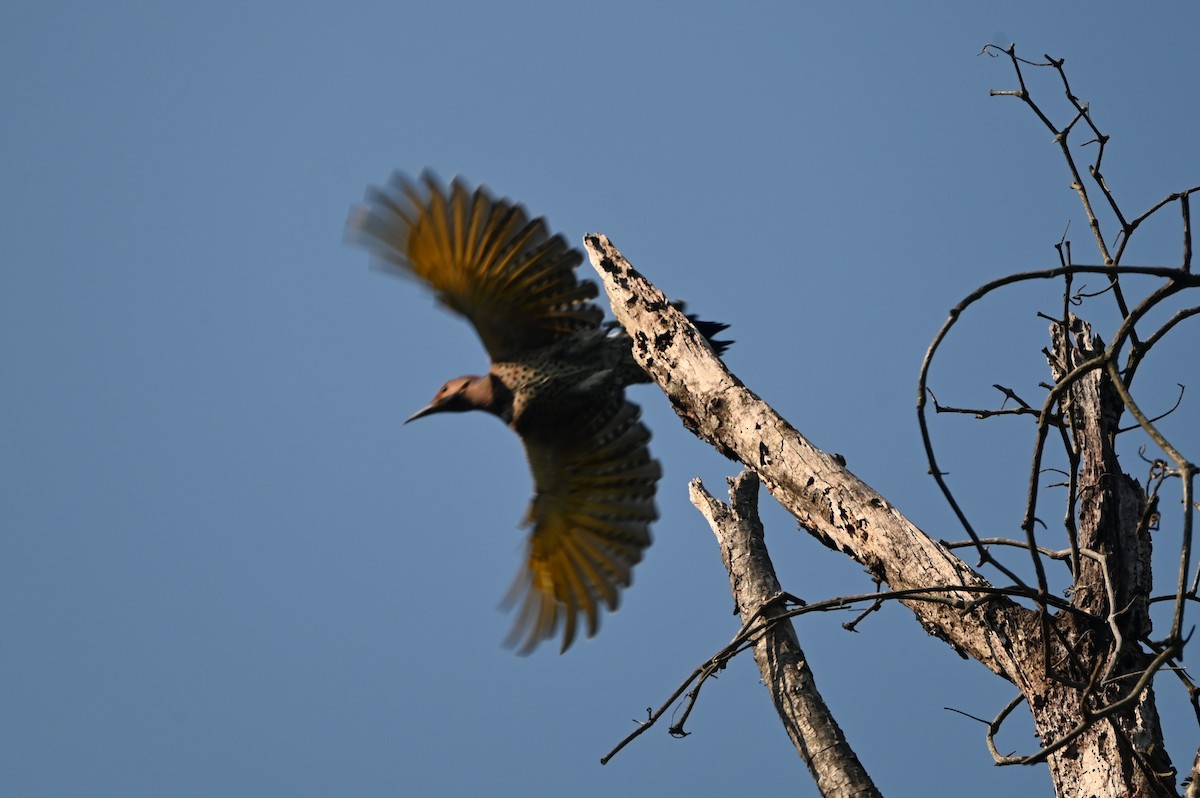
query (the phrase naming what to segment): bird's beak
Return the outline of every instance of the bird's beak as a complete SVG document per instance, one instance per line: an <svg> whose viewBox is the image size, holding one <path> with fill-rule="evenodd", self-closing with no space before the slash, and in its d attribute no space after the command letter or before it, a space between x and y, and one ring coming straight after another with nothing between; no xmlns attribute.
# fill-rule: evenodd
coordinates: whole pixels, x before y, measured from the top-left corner
<svg viewBox="0 0 1200 798"><path fill-rule="evenodd" d="M430 404L419 410L408 418L403 423L405 424L418 419L437 412L443 409L438 403L431 403Z"/></svg>

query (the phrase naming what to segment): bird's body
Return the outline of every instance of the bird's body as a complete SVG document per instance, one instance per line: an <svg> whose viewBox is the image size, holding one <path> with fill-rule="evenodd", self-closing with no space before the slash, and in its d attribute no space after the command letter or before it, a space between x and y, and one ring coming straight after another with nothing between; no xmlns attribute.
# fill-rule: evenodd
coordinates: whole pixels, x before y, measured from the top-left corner
<svg viewBox="0 0 1200 798"><path fill-rule="evenodd" d="M547 436L568 435L585 419L608 411L613 403L621 401L624 386L616 383L611 373L598 370L588 359L587 353L561 351L564 347L552 347L557 351L535 352L525 362L511 361L493 364L489 372L512 394L511 405L506 421L517 434ZM578 334L571 339L572 344L578 338Z"/></svg>
<svg viewBox="0 0 1200 798"><path fill-rule="evenodd" d="M616 609L619 589L631 583L631 571L651 542L649 526L658 517L653 495L662 470L646 448L650 433L639 420L640 410L624 398L625 386L648 380L632 357L628 336L603 326L603 312L590 301L597 293L594 283L576 280L575 271L583 257L559 236L548 237L542 218L530 221L522 207L454 181L447 192L428 174L420 187L398 176L387 189L370 191L366 204L350 217L350 236L376 253L385 269L424 279L445 305L467 317L475 326L492 360L488 374L448 380L431 403L408 420L447 411L483 410L497 416L521 437L534 479L535 493L525 522L532 527L526 563L509 596L522 604L509 640L526 652L562 628L564 652L574 638L582 615L590 637L597 629L601 604ZM700 323L701 331L709 338L724 325Z"/></svg>

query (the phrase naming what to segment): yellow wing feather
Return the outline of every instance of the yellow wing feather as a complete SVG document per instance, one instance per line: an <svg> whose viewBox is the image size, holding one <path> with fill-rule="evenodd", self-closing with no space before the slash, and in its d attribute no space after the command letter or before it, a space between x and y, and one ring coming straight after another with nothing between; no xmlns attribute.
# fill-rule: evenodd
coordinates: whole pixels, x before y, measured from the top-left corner
<svg viewBox="0 0 1200 798"><path fill-rule="evenodd" d="M613 611L618 605L620 589L631 584L632 569L651 542L649 526L658 517L653 494L662 469L648 452L649 432L639 420L640 410L632 403L622 402L613 416L583 441L524 439L536 492L527 520L532 527L526 562L509 593L508 603L522 603L507 641L526 654L540 642L556 635L561 625L563 632L562 651L574 641L580 614L584 617L589 638L597 631L601 605Z"/></svg>
<svg viewBox="0 0 1200 798"><path fill-rule="evenodd" d="M604 312L590 301L598 295L594 282L578 280L575 271L582 261L581 252L568 246L562 236L549 236L544 218L529 219L524 208L505 199L494 200L483 186L473 191L457 178L447 190L428 172L418 185L399 174L386 187L370 189L365 203L355 208L348 223L348 237L372 251L385 270L417 277L433 288L441 303L471 320L493 361L501 361L552 343L579 330L600 326Z"/></svg>

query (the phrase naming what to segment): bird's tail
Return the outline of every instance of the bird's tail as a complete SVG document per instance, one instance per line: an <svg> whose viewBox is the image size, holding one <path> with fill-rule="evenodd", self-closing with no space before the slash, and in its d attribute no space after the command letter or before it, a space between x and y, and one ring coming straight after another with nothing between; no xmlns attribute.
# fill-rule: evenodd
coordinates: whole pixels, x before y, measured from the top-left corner
<svg viewBox="0 0 1200 798"><path fill-rule="evenodd" d="M714 337L728 328L729 324L703 320L695 314L686 313L686 304L682 301L676 301L671 304L685 314L686 318L696 327L719 357L735 342L731 340L718 340Z"/></svg>

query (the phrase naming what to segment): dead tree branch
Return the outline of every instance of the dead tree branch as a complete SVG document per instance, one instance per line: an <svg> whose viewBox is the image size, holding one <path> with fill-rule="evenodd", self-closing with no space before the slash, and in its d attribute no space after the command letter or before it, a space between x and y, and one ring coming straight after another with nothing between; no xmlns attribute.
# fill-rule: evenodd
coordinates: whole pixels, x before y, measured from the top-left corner
<svg viewBox="0 0 1200 798"><path fill-rule="evenodd" d="M695 670L667 703L621 745L641 733L687 690L685 720L704 682L741 651L753 649L790 735L814 773L850 761L843 756L823 767L811 747L815 732L803 727L786 686L785 649L802 665L803 655L788 619L810 612L897 600L904 604L927 631L1014 684L1021 695L988 724L987 742L998 764L1048 763L1058 796L1176 795L1175 771L1163 745L1153 684L1163 670L1177 674L1200 721L1200 692L1179 666L1186 644L1185 607L1199 600L1200 568L1192 561L1196 466L1181 443L1163 434L1160 417L1145 413L1132 389L1134 377L1152 349L1200 314L1200 308L1167 305L1200 284L1192 269L1190 198L1200 186L1173 193L1138 215L1124 212L1100 169L1109 141L1067 79L1063 60L1028 61L1008 48L987 47L984 52L1008 57L1020 88L992 93L1019 98L1054 135L1100 256L1100 265L1075 264L1066 235L1055 244L1059 266L1005 275L978 287L955 306L927 350L918 381L917 411L929 469L969 540L949 545L929 536L845 467L843 459L823 453L726 369L691 323L600 234L586 235L584 243L640 365L662 389L687 428L724 455L747 466L810 535L862 564L885 590L805 605L779 590L759 535L755 505L745 503L752 475L738 477L727 508L693 483L693 499L717 533L744 623L732 642ZM1010 388L994 386L1018 407L974 409L937 401L928 380L941 345L974 304L1013 284L1062 279L1062 292L1049 319L1051 344L1044 351L1053 379L1039 401L1027 401ZM1021 533L1013 538L981 537L951 490L935 454L926 413L930 399L939 413L1034 424ZM1179 266L1130 266L1120 262L1134 233L1152 215L1177 202L1181 211L1182 253ZM1179 566L1169 590L1154 591L1150 533L1160 529L1162 487L1180 481ZM1020 699L1029 706L1040 741L1038 751L1020 756L999 756L993 739ZM1067 97L1069 119L1058 123L1035 99L1027 76L1039 68L1051 71ZM1121 469L1117 440L1126 433L1140 434L1161 456L1140 454L1151 469L1145 486ZM1120 316L1106 344L1076 312L1081 306L1110 298ZM1165 638L1153 640L1150 607L1156 601L1172 602L1175 613ZM971 546L981 567L990 565L1010 583L996 587L953 553ZM1062 531L1052 529L1043 521L1046 489L1063 499ZM1053 593L1046 562L1062 561L1070 571L1066 599ZM1028 585L1001 556L1025 557L1035 577ZM1081 166L1072 133L1084 130L1093 160ZM1104 276L1101 289L1086 291L1074 281L1084 273ZM803 712L828 713L814 692ZM1065 537L1065 547L1046 544L1049 535ZM1114 222L1118 231L1110 243L1103 230ZM1153 284L1139 300L1132 291ZM1136 424L1121 427L1126 412ZM671 731L682 735L682 719Z"/></svg>
<svg viewBox="0 0 1200 798"><path fill-rule="evenodd" d="M729 506L711 496L697 478L689 485L692 502L708 521L718 541L730 579L732 593L745 627L758 626L753 654L784 726L823 796L875 796L880 795L817 689L815 681L790 619L774 620L785 608L776 600L782 593L763 539L763 530L757 507L759 481L754 471L746 470L730 481Z"/></svg>

